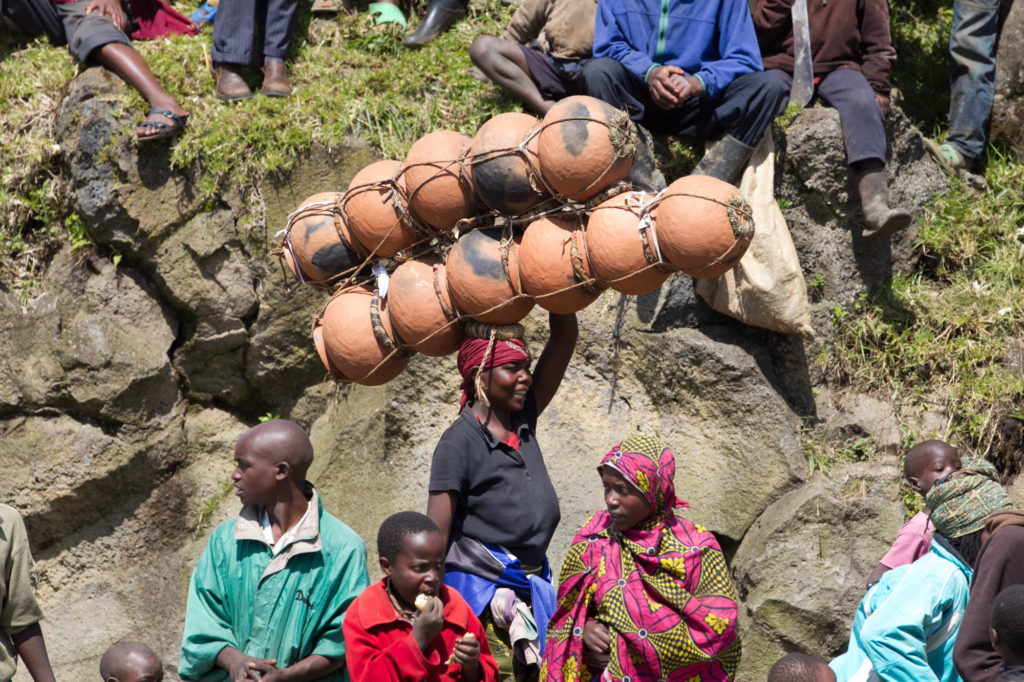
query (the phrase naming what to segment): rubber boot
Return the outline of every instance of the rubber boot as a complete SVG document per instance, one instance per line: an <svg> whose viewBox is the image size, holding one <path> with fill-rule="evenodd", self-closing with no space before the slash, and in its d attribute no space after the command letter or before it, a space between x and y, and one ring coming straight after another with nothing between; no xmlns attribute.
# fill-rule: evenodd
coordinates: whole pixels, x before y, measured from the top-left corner
<svg viewBox="0 0 1024 682"><path fill-rule="evenodd" d="M467 11L467 3L462 0L431 0L424 18L414 33L403 40L402 45L411 48L418 48L425 45L449 28L466 15Z"/></svg>
<svg viewBox="0 0 1024 682"><path fill-rule="evenodd" d="M638 126L637 147L632 168L626 179L635 189L651 193L657 193L667 187L666 179L659 169L653 152L654 142L650 132L641 126Z"/></svg>
<svg viewBox="0 0 1024 682"><path fill-rule="evenodd" d="M908 227L912 220L911 214L903 210L889 207L887 183L884 169L859 173L856 177L856 184L865 220L865 226L861 234L865 238L890 235Z"/></svg>
<svg viewBox="0 0 1024 682"><path fill-rule="evenodd" d="M730 135L726 134L722 138L707 146L703 157L691 173L695 175L707 175L731 183L740 176L754 150L754 148L743 143Z"/></svg>

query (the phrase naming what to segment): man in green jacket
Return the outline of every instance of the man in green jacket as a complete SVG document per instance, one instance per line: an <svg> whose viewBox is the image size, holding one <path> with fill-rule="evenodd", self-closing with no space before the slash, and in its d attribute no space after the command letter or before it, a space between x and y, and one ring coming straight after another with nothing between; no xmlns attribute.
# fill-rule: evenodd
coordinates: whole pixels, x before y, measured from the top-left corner
<svg viewBox="0 0 1024 682"><path fill-rule="evenodd" d="M242 435L235 448L234 487L244 506L238 518L216 528L193 573L189 589L179 673L183 680L204 682L218 680L260 680L270 682L319 680L336 681L349 680L344 666L343 615L350 602L368 586L365 544L350 528L323 510L317 491L304 479L314 454L306 433L293 421L273 420L259 425Z"/></svg>

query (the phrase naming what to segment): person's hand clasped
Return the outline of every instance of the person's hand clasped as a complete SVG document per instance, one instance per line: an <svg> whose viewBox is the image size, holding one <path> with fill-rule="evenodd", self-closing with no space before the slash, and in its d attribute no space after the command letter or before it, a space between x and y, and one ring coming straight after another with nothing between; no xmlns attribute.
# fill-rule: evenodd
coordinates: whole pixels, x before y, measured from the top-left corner
<svg viewBox="0 0 1024 682"><path fill-rule="evenodd" d="M443 603L436 597L430 597L426 604L416 616L413 622L412 635L421 651L425 653L428 651L431 641L440 633L443 626Z"/></svg>
<svg viewBox="0 0 1024 682"><path fill-rule="evenodd" d="M252 680L268 680L272 682L281 678L269 677L270 672L277 670L275 659L264 659L245 655L236 650L225 649L220 655L224 656L229 650L232 655L226 662L226 666L231 682L248 682Z"/></svg>
<svg viewBox="0 0 1024 682"><path fill-rule="evenodd" d="M118 30L124 31L127 25L127 20L123 10L118 0L92 0L86 8L86 13L90 14L96 10L102 16L107 16Z"/></svg>
<svg viewBox="0 0 1024 682"><path fill-rule="evenodd" d="M654 67L648 75L648 83L649 91L653 101L658 107L666 110L681 107L688 97L698 96L704 91L699 79L689 75L680 67L672 65Z"/></svg>
<svg viewBox="0 0 1024 682"><path fill-rule="evenodd" d="M247 676L241 679L246 680L259 680L262 682L286 682L287 678L286 670L275 666L276 661L263 659L254 659L249 662Z"/></svg>
<svg viewBox="0 0 1024 682"><path fill-rule="evenodd" d="M607 626L596 620L588 620L585 624L583 632L583 639L587 652L589 661L600 668L608 665L611 639Z"/></svg>

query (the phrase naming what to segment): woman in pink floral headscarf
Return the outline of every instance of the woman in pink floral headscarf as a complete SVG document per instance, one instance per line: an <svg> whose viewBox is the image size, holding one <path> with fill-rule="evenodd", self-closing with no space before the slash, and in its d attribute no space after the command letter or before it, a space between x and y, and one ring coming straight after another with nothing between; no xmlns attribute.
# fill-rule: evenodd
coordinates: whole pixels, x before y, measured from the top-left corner
<svg viewBox="0 0 1024 682"><path fill-rule="evenodd" d="M674 509L685 509L689 505L676 499L673 481L675 466L673 452L655 439L633 436L611 450L602 460L600 467L607 509L596 513L576 534L561 570L557 609L550 626L541 678L550 682L598 679L638 681L731 680L740 659L740 645L736 630L737 598L721 549L711 532L674 515Z"/></svg>

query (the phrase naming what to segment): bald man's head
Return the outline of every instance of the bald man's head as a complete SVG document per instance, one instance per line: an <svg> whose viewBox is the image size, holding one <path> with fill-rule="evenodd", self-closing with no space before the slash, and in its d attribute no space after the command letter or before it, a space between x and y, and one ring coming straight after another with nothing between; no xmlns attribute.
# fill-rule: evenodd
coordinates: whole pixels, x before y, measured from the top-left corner
<svg viewBox="0 0 1024 682"><path fill-rule="evenodd" d="M286 462L289 467L289 478L298 485L302 485L313 459L313 447L307 434L297 423L288 420L276 419L261 423L243 434L236 446L236 453L244 448L271 463Z"/></svg>
<svg viewBox="0 0 1024 682"><path fill-rule="evenodd" d="M104 682L161 682L163 678L163 673L161 661L154 652L142 643L131 641L121 641L110 647L103 655L100 662L100 674Z"/></svg>
<svg viewBox="0 0 1024 682"><path fill-rule="evenodd" d="M768 682L835 682L836 676L826 663L808 655L797 653L792 653L784 656L777 661L770 670L767 678Z"/></svg>
<svg viewBox="0 0 1024 682"><path fill-rule="evenodd" d="M936 481L961 468L961 459L956 449L941 440L929 440L914 446L907 452L904 462L904 471L906 479L913 490L923 496L929 491Z"/></svg>

